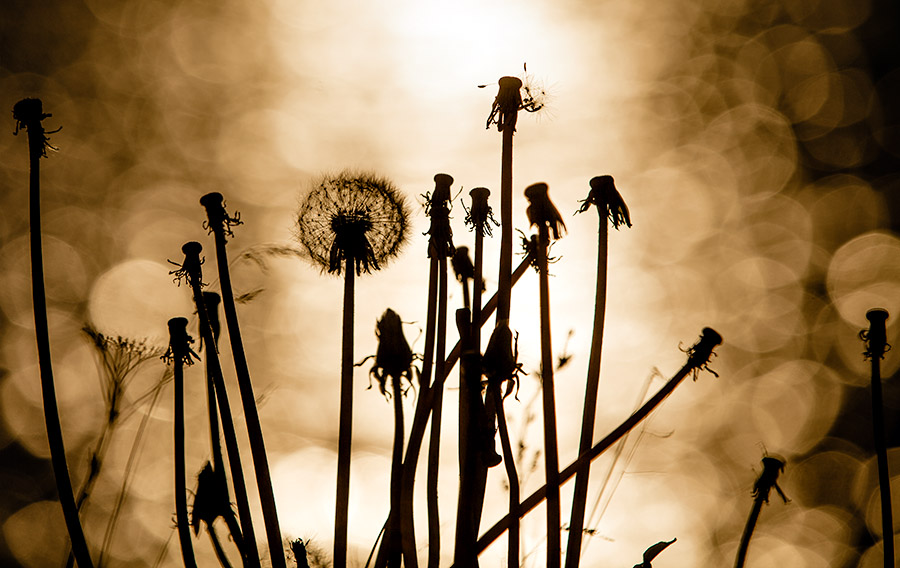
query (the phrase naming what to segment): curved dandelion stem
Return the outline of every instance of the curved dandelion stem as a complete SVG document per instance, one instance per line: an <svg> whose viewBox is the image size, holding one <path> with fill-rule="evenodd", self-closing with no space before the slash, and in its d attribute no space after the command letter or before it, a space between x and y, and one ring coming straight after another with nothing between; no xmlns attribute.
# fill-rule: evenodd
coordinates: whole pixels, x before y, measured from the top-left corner
<svg viewBox="0 0 900 568"><path fill-rule="evenodd" d="M559 473L559 483L563 483L575 475L578 470L586 463L590 463L647 417L687 376L705 367L714 347L722 342L721 336L710 328L704 328L702 337L695 346L689 350L689 358L686 364L650 399L621 424L597 443L587 452L582 453L576 460ZM506 531L514 521L514 515L508 514L502 518L483 534L477 541L477 551L480 553ZM538 506L547 497L547 485L545 484L520 503L516 518L520 518Z"/></svg>
<svg viewBox="0 0 900 568"><path fill-rule="evenodd" d="M46 156L46 149L49 145L42 123L43 119L52 115L43 113L40 99L23 99L14 105L13 114L18 128L24 128L28 134L30 166L29 183L29 221L33 306L44 415L52 465L59 497L74 556L80 568L89 568L93 566L83 530L79 518L67 464L52 369L42 250L40 199L40 158Z"/></svg>
<svg viewBox="0 0 900 568"><path fill-rule="evenodd" d="M579 211L585 211L593 203L596 207L599 215L597 269L594 318L589 363L587 372L579 453L587 451L592 444L599 386L607 289L608 239L609 228L608 219L617 227L622 223L631 224L625 204L615 187L612 176L598 176L590 180L591 191ZM576 475L573 502L569 525L569 533L566 551L566 568L578 568L580 564L585 512L590 471L590 464L586 464Z"/></svg>

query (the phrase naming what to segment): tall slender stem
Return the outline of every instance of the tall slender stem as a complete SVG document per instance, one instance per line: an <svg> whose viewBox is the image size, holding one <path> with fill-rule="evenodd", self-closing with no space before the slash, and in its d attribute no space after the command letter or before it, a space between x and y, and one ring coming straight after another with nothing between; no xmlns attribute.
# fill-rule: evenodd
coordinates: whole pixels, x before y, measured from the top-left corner
<svg viewBox="0 0 900 568"><path fill-rule="evenodd" d="M506 469L509 486L509 514L513 519L508 528L507 568L515 568L519 567L520 545L520 533L518 520L519 516L520 486L507 424L501 394L498 386L490 389L489 395L493 398L497 416L498 433L500 437L504 463Z"/></svg>
<svg viewBox="0 0 900 568"><path fill-rule="evenodd" d="M286 564L268 460L248 365L243 345L235 304L226 249L227 244L225 223L229 220L224 208L222 195L218 193L210 193L201 198L201 203L206 207L209 219L209 225L214 234L215 239L217 264L224 310L240 394L248 431L252 459L261 503L269 550L273 568L286 568Z"/></svg>
<svg viewBox="0 0 900 568"><path fill-rule="evenodd" d="M93 566L83 530L79 518L66 459L52 368L43 264L40 201L40 158L45 156L45 148L48 143L42 123L43 119L52 115L43 113L40 99L23 99L14 106L13 113L18 126L27 130L29 146L30 169L29 182L29 220L31 266L34 318L44 415L52 466L61 505L73 552L79 568L89 568Z"/></svg>
<svg viewBox="0 0 900 568"><path fill-rule="evenodd" d="M427 506L429 525L429 551L428 568L438 568L440 561L440 526L438 504L438 477L440 462L440 440L442 417L443 382L435 382L431 389L433 398L426 484L427 492ZM435 354L435 375L440 378L445 376L446 360L445 362L448 293L447 288L447 257L442 254L439 259L438 277L439 281L438 307Z"/></svg>
<svg viewBox="0 0 900 568"><path fill-rule="evenodd" d="M890 478L887 456L880 364L886 350L886 320L889 316L887 311L882 309L872 309L865 314L870 323L870 328L864 337L868 342L866 356L871 360L871 376L873 423L873 438L876 451L880 492L884 560L884 568L894 568L894 551Z"/></svg>
<svg viewBox="0 0 900 568"><path fill-rule="evenodd" d="M345 262L344 277L342 344L340 409L335 525L334 550L334 568L345 568L347 563L348 522L349 506L350 472L352 428L353 378L353 347L355 270L354 259L348 256Z"/></svg>
<svg viewBox="0 0 900 568"><path fill-rule="evenodd" d="M189 341L186 328L188 322L186 318L179 317L170 319L168 323L170 334L170 346L174 368L173 378L174 384L174 475L176 522L183 561L185 568L196 568L197 564L193 552L187 506L187 492L185 476L185 435L184 412L184 375L183 371L185 360L189 360L191 352L188 346Z"/></svg>
<svg viewBox="0 0 900 568"><path fill-rule="evenodd" d="M541 332L541 372L544 430L544 454L547 495L547 568L559 567L560 562L560 517L559 470L553 368L553 361L550 319L549 294L549 281L547 251L549 244L549 227L542 223L539 227L537 258L540 279L539 289Z"/></svg>
<svg viewBox="0 0 900 568"><path fill-rule="evenodd" d="M762 498L755 498L741 537L738 550L736 554L735 568L743 568L746 558L748 547L764 501Z"/></svg>
<svg viewBox="0 0 900 568"><path fill-rule="evenodd" d="M508 320L510 315L511 295L511 280L513 239L512 204L512 195L513 136L515 129L515 120L505 123L502 133L501 168L501 204L500 208L501 224L501 246L499 264L498 289L498 304L496 321Z"/></svg>
<svg viewBox="0 0 900 568"><path fill-rule="evenodd" d="M598 250L595 304L592 338L587 375L579 451L579 455L588 450L592 444L598 394L604 327L607 283L608 227L606 216L601 214L598 235ZM569 533L566 551L566 568L578 568L580 562L588 484L590 472L590 464L586 464L576 475L573 503L569 525Z"/></svg>
<svg viewBox="0 0 900 568"><path fill-rule="evenodd" d="M690 349L688 361L656 394L614 430L596 444L587 452L583 453L571 464L559 473L559 483L563 483L572 477L586 463L591 462L648 416L663 400L670 395L686 376L705 367L714 347L722 342L721 336L710 328L704 328L700 341ZM477 549L479 553L492 543L509 528L513 521L513 515L509 514L502 518L477 540ZM521 502L516 518L520 518L532 510L546 498L548 488L546 484Z"/></svg>
<svg viewBox="0 0 900 568"><path fill-rule="evenodd" d="M186 257L181 269L187 274L199 320L199 327L206 349L206 360L214 380L215 390L223 428L223 432L234 489L244 544L245 562L254 568L259 566L259 554L252 522L252 518L235 429L213 331L204 301L201 287L202 279L200 255L202 244L195 242L190 242L181 247Z"/></svg>

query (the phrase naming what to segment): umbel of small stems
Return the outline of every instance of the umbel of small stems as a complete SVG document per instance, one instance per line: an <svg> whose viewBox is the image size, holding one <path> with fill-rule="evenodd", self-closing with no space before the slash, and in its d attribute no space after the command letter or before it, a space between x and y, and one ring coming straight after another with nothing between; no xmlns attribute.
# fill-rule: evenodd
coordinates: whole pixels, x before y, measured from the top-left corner
<svg viewBox="0 0 900 568"><path fill-rule="evenodd" d="M609 434L599 441L587 452L582 453L575 461L559 473L559 483L563 483L572 477L585 464L591 462L635 427L645 418L689 375L706 368L713 349L723 341L721 335L711 328L704 328L700 340L688 350L688 361L656 394ZM514 520L514 515L506 515L480 537L476 544L479 553L492 543L508 529ZM523 516L540 504L547 497L547 486L546 484L533 493L521 503L515 518Z"/></svg>
<svg viewBox="0 0 900 568"><path fill-rule="evenodd" d="M592 205L596 206L599 218L595 307L591 345L586 383L581 434L579 445L579 454L587 452L592 445L599 386L607 288L608 234L608 221L617 229L621 223L631 226L627 208L615 187L613 177L606 175L592 178L590 182L591 189L589 195L583 202L579 212L585 211ZM566 550L566 568L578 568L580 563L585 511L590 470L589 463L576 474L573 502L570 519L568 540Z"/></svg>
<svg viewBox="0 0 900 568"><path fill-rule="evenodd" d="M549 294L548 253L551 229L555 238L559 238L564 227L561 217L549 198L546 183L537 183L526 188L525 194L530 203L527 212L531 224L538 226L536 253L540 284L539 289L541 340L541 372L544 430L544 450L545 472L547 483L547 568L559 567L561 550L560 535L560 513L559 472L553 367L554 363L552 349Z"/></svg>
<svg viewBox="0 0 900 568"><path fill-rule="evenodd" d="M244 544L244 560L247 565L255 568L259 566L259 555L242 467L236 433L215 340L210 321L202 295L202 275L200 254L202 250L202 244L192 241L184 244L182 248L185 258L179 270L174 272L179 277L185 277L191 289L198 316L200 330L206 350L206 360L214 380L215 391L220 415L238 512Z"/></svg>
<svg viewBox="0 0 900 568"><path fill-rule="evenodd" d="M29 145L30 173L29 181L30 239L34 317L44 415L52 464L59 498L76 562L80 568L89 568L93 566L84 534L79 518L66 459L52 369L43 265L40 204L40 158L46 156L46 148L50 145L41 121L52 114L43 113L41 99L23 99L14 105L13 115L17 125L16 132L21 128L27 131Z"/></svg>
<svg viewBox="0 0 900 568"><path fill-rule="evenodd" d="M876 452L881 499L883 546L885 568L894 568L894 551L890 478L886 448L880 363L887 349L886 330L886 321L889 315L885 309L871 309L865 314L870 323L869 332L862 332L861 337L867 342L866 356L871 362L871 377L873 420L873 436Z"/></svg>
<svg viewBox="0 0 900 568"><path fill-rule="evenodd" d="M230 218L225 209L223 196L219 193L213 192L203 196L199 202L207 209L208 225L215 238L217 264L224 311L235 365L236 375L249 436L251 452L262 509L268 544L273 568L286 568L280 529L264 440L238 320L230 277L226 248L227 238L231 225L240 223L238 215Z"/></svg>
<svg viewBox="0 0 900 568"><path fill-rule="evenodd" d="M784 468L784 461L771 456L767 456L762 459L763 470L754 484L753 494L754 502L740 541L735 562L735 568L742 568L745 562L749 544L763 504L768 502L770 491L774 488L785 502L788 501L782 490L777 484L777 478Z"/></svg>
<svg viewBox="0 0 900 568"><path fill-rule="evenodd" d="M187 334L186 327L188 322L186 318L179 317L168 320L168 326L170 337L170 351L174 369L174 437L175 491L176 520L183 561L185 568L193 568L197 566L192 546L188 516L185 473L185 435L184 412L184 376L183 369L185 364L191 364L192 351L188 345L192 341Z"/></svg>

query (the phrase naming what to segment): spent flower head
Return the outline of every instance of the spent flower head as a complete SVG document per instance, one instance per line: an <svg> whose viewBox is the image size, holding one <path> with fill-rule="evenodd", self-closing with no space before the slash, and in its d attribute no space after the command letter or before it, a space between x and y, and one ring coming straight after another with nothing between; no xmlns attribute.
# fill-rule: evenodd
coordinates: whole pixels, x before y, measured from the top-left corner
<svg viewBox="0 0 900 568"><path fill-rule="evenodd" d="M591 205L595 205L601 217L606 216L616 229L623 224L632 227L628 208L615 186L613 177L609 175L595 176L590 181L591 189L586 199L580 201L581 205L575 213L586 212Z"/></svg>
<svg viewBox="0 0 900 568"><path fill-rule="evenodd" d="M357 274L366 273L382 268L386 262L398 254L407 237L409 212L403 196L390 181L371 173L354 173L345 171L337 175L322 177L302 200L298 214L297 238L313 262L329 273L342 274L345 262L350 261L354 266Z"/></svg>
<svg viewBox="0 0 900 568"><path fill-rule="evenodd" d="M181 361L184 365L192 365L194 360L199 360L199 357L190 346L195 341L187 332L188 319L181 317L171 318L168 322L168 327L170 335L170 341L168 349L161 357L166 363L177 361Z"/></svg>
<svg viewBox="0 0 900 568"><path fill-rule="evenodd" d="M370 370L370 377L374 377L378 381L380 392L387 398L387 377L398 379L404 378L411 383L414 355L402 331L402 321L399 315L388 307L376 325L376 335L378 339L378 345L374 364Z"/></svg>
<svg viewBox="0 0 900 568"><path fill-rule="evenodd" d="M224 236L235 236L231 227L243 224L240 218L240 213L236 212L233 216L229 216L225 208L224 198L222 194L218 192L214 192L203 195L200 199L200 203L207 211L208 220L204 222L204 227L211 233L220 233Z"/></svg>
<svg viewBox="0 0 900 568"><path fill-rule="evenodd" d="M470 191L472 202L471 208L466 209L467 217L466 215L465 222L470 228L478 231L483 235L491 236L492 232L491 223L495 226L500 226L500 223L493 217L493 213L488 201L491 192L486 188L482 187L476 187Z"/></svg>
<svg viewBox="0 0 900 568"><path fill-rule="evenodd" d="M566 228L562 217L557 209L550 199L548 193L548 185L542 182L530 185L525 190L525 195L529 202L529 205L526 211L530 224L540 226L548 226L552 234L552 239L560 239Z"/></svg>
<svg viewBox="0 0 900 568"><path fill-rule="evenodd" d="M41 157L46 157L48 148L52 150L59 150L49 143L49 138L45 135L57 132L62 128L47 132L43 129L42 120L52 116L52 114L43 112L42 100L34 98L27 98L19 101L13 107L13 117L16 122L16 128L13 135L17 135L20 129L24 129L30 131L30 151Z"/></svg>

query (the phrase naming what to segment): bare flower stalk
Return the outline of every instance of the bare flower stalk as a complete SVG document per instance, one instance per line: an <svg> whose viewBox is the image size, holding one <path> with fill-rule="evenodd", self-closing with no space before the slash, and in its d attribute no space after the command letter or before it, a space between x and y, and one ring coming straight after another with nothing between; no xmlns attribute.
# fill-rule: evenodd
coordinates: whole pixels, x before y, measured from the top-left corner
<svg viewBox="0 0 900 568"><path fill-rule="evenodd" d="M547 483L547 568L555 568L559 567L561 556L560 530L561 524L560 517L559 472L554 383L553 379L554 365L551 334L549 288L548 255L551 229L554 239L559 239L565 226L558 211L549 199L547 183L537 183L526 188L525 194L530 203L527 212L530 223L538 226L536 253L540 280L539 292L541 336L541 374L544 428L544 452L545 472Z"/></svg>
<svg viewBox="0 0 900 568"><path fill-rule="evenodd" d="M769 495L772 488L776 490L786 504L789 501L777 483L777 478L784 468L785 464L783 460L771 456L767 456L762 459L763 471L755 482L753 491L754 503L742 534L735 560L735 568L742 568L745 562L749 543L751 538L763 504L768 504Z"/></svg>
<svg viewBox="0 0 900 568"><path fill-rule="evenodd" d="M402 381L404 377L411 385L413 370L413 354L403 334L401 318L392 310L388 308L376 325L376 332L379 342L374 364L370 371L370 376L378 380L380 393L387 398L393 398L394 414L394 433L390 487L390 512L386 536L376 560L376 566L385 565L394 568L399 568L402 550L401 543L400 505L402 486L404 430L404 421L402 399L405 393ZM391 379L391 390L389 394L386 385L387 379Z"/></svg>
<svg viewBox="0 0 900 568"><path fill-rule="evenodd" d="M209 229L214 235L216 247L216 257L223 305L235 367L237 380L249 436L251 453L262 509L269 551L273 568L286 568L281 535L265 444L239 325L231 282L226 249L227 238L232 232L231 227L241 223L239 213L233 217L226 212L222 194L215 192L204 195L200 201L207 211Z"/></svg>
<svg viewBox="0 0 900 568"><path fill-rule="evenodd" d="M192 524L196 535L199 531L200 520L205 521L211 538L217 542L213 523L220 515L224 520L234 543L243 559L245 555L242 532L234 512L231 507L219 426L219 414L216 398L215 381L212 367L207 357L206 368L207 404L212 464L207 464L198 476L198 489L195 497ZM217 350L220 331L219 306L221 302L221 296L214 292L204 291L202 294Z"/></svg>
<svg viewBox="0 0 900 568"><path fill-rule="evenodd" d="M355 276L377 270L398 253L406 239L408 213L403 197L389 181L375 175L344 172L336 176L322 178L303 200L298 217L298 238L311 259L326 272L344 275L342 330L341 382L334 548L334 568L345 568L347 563L348 522L352 431L353 343Z"/></svg>
<svg viewBox="0 0 900 568"><path fill-rule="evenodd" d="M52 369L42 251L40 200L40 159L46 156L46 148L52 148L41 121L53 115L43 112L41 99L26 98L14 104L13 115L16 122L16 134L21 129L26 130L28 136L30 167L29 186L29 219L34 319L39 363L44 414L52 465L59 497L74 556L80 568L89 568L93 566L83 530L79 518L67 464Z"/></svg>
<svg viewBox="0 0 900 568"><path fill-rule="evenodd" d="M185 476L185 435L184 412L184 366L193 364L193 358L198 358L189 345L194 341L188 334L186 328L188 322L186 318L179 317L168 320L170 339L169 349L164 357L174 365L174 444L176 521L183 561L185 568L197 568L191 540L187 506L187 492Z"/></svg>
<svg viewBox="0 0 900 568"><path fill-rule="evenodd" d="M184 244L182 248L185 258L179 269L172 272L178 279L185 278L192 291L193 299L198 315L200 332L206 349L206 360L214 380L217 403L219 408L230 469L234 486L235 495L244 543L244 563L254 568L259 568L259 554L252 522L252 518L235 429L213 331L202 293L202 275L200 254L203 248L200 243L192 241Z"/></svg>
<svg viewBox="0 0 900 568"><path fill-rule="evenodd" d="M401 518L404 562L406 566L413 567L417 565L413 519L413 494L416 468L433 401L434 386L441 385L460 357L461 347L458 342L446 357L445 374L435 376L435 385L428 386L432 371L431 354L433 343L429 346L429 326L426 326L425 350L422 371L420 378L420 393L415 410L404 459L403 484L401 500L402 514ZM511 282L514 286L533 262L533 254L528 254L520 263L512 275ZM480 324L484 325L496 310L498 302L497 293L485 305L482 311ZM429 289L434 289L436 297L437 280L437 259L432 258L433 273L435 277ZM434 318L429 314L429 322ZM433 301L429 305L437 304Z"/></svg>
<svg viewBox="0 0 900 568"><path fill-rule="evenodd" d="M449 221L452 179L450 175L439 173L434 176L435 190L427 197L426 214L432 219L429 231L428 257L438 257L438 304L436 326L435 357L434 369L437 377L445 377L445 368L448 298L448 266L447 259L452 256L455 249L452 240L452 232ZM440 441L442 417L443 383L434 383L433 390L431 425L426 481L426 486L429 541L428 568L438 568L440 561L440 546L441 540L438 501L438 478L440 462Z"/></svg>
<svg viewBox="0 0 900 568"><path fill-rule="evenodd" d="M873 438L876 452L881 500L882 530L883 540L884 568L894 568L894 553L891 492L885 432L880 363L889 347L886 337L886 321L890 314L884 309L877 308L867 311L866 316L870 323L869 330L860 332L860 338L866 342L865 357L871 361L871 377L873 420Z"/></svg>
<svg viewBox="0 0 900 568"><path fill-rule="evenodd" d="M579 448L579 455L588 450L592 444L598 394L604 329L607 285L608 239L608 221L617 229L622 224L632 227L627 207L615 187L612 176L605 175L595 177L590 180L591 190L577 212L586 212L592 204L596 206L599 218L597 269L594 316L591 347L587 374L581 433ZM566 568L578 568L580 564L585 511L590 471L589 463L576 475L574 494L569 526L569 533L566 551Z"/></svg>
<svg viewBox="0 0 900 568"><path fill-rule="evenodd" d="M689 375L693 374L695 379L700 370L712 371L707 367L713 349L722 342L722 337L714 329L704 327L700 340L688 350L688 361L652 398L645 403L620 425L598 442L587 452L582 453L575 461L559 473L559 483L563 483L575 475L584 464L591 462L635 427L653 411ZM516 515L506 515L481 536L476 544L479 554L506 531L516 519L520 518L535 508L546 498L548 488L546 484L522 501Z"/></svg>
<svg viewBox="0 0 900 568"><path fill-rule="evenodd" d="M520 484L509 434L503 403L504 396L501 387L506 383L506 396L511 394L516 384L518 374L521 370L518 361L517 349L513 347L514 340L508 322L504 321L495 327L484 354L482 368L487 379L487 395L496 414L498 428L509 487L509 514L513 520L509 527L507 562L508 568L516 568L520 561L520 538L518 518L520 495ZM476 549L473 543L473 553L477 554Z"/></svg>

